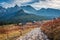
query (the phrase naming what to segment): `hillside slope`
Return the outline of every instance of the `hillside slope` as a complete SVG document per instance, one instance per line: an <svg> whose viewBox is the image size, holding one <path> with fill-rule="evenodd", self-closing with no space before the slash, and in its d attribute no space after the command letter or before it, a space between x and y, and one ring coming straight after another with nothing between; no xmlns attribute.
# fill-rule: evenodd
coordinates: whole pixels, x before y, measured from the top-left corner
<svg viewBox="0 0 60 40"><path fill-rule="evenodd" d="M43 24L41 28L42 31L47 34L48 37L52 40L60 40L60 18L56 18L58 19L51 20Z"/></svg>
<svg viewBox="0 0 60 40"><path fill-rule="evenodd" d="M36 21L46 20L48 18L42 17L44 16L39 16L31 14L29 14L23 11L25 10L22 9L14 13L10 13L6 14L6 13L2 16L0 18L0 23L1 25L4 24L17 23L21 23L19 22L23 23Z"/></svg>

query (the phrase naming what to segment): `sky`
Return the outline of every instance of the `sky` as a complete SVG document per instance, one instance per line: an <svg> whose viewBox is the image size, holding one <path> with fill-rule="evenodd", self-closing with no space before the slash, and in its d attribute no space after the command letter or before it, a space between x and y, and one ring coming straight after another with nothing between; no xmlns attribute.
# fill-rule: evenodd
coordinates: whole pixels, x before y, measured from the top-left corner
<svg viewBox="0 0 60 40"><path fill-rule="evenodd" d="M42 8L51 8L56 9L60 9L60 0L0 0L0 6L7 8L10 7L14 7L15 5L22 6L30 5L36 9L38 10Z"/></svg>

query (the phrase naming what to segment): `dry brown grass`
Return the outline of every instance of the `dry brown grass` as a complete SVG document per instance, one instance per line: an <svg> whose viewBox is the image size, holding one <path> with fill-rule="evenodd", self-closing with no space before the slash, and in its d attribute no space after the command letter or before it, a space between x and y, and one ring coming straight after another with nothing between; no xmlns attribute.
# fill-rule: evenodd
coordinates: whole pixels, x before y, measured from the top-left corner
<svg viewBox="0 0 60 40"><path fill-rule="evenodd" d="M48 37L52 40L60 40L60 19L54 19L56 20L52 20L43 24L41 28L44 33L46 33Z"/></svg>
<svg viewBox="0 0 60 40"><path fill-rule="evenodd" d="M0 26L0 40L14 40L19 37L22 36L23 36L28 32L32 30L38 26L38 25L33 24L35 25L32 24L28 25L27 24L22 26L23 25L18 25L12 24L10 25L6 25Z"/></svg>

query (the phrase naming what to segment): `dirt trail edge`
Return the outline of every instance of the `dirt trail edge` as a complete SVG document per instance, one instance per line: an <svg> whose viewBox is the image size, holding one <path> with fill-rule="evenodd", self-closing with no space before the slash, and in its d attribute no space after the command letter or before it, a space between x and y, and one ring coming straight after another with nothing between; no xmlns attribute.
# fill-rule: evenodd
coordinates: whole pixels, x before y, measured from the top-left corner
<svg viewBox="0 0 60 40"><path fill-rule="evenodd" d="M16 39L17 40L49 40L46 35L42 32L40 28L34 28L33 30L29 32L24 36Z"/></svg>

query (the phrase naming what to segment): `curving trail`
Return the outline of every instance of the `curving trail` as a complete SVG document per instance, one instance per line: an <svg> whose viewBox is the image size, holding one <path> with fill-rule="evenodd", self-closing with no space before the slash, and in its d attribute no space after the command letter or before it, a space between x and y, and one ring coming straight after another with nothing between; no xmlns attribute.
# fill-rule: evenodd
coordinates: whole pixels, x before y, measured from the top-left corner
<svg viewBox="0 0 60 40"><path fill-rule="evenodd" d="M28 33L24 36L17 39L15 40L49 40L45 34L39 29L41 28L34 28L33 30Z"/></svg>

